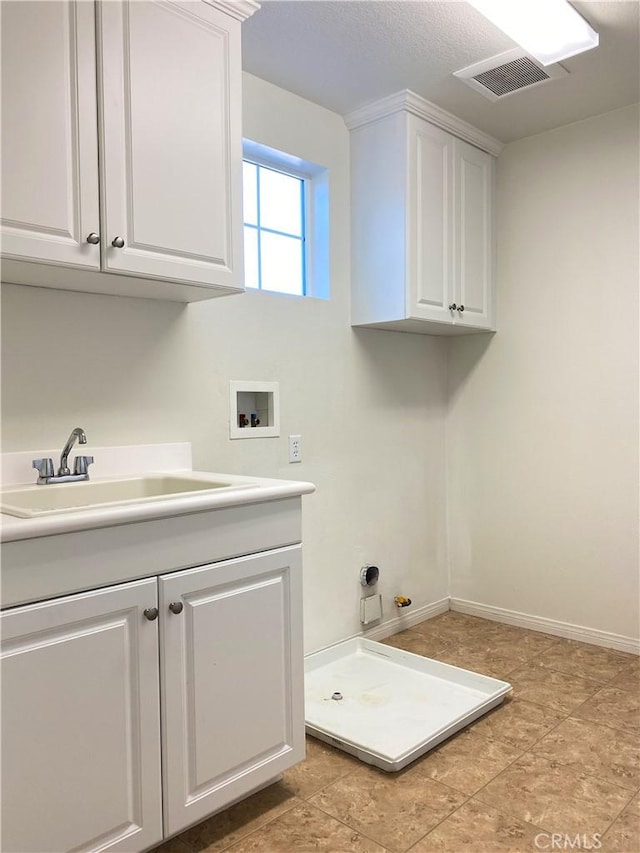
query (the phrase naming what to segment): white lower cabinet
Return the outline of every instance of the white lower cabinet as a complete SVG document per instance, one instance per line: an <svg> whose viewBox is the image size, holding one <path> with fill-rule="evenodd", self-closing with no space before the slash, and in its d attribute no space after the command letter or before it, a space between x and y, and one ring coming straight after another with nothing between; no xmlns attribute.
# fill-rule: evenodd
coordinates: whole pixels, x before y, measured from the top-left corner
<svg viewBox="0 0 640 853"><path fill-rule="evenodd" d="M2 613L2 850L14 853L61 853L65 851L142 851L264 785L304 757L301 567L301 546L293 546L7 610Z"/></svg>
<svg viewBox="0 0 640 853"><path fill-rule="evenodd" d="M304 722L300 546L163 576L158 580L161 620L161 648L165 835L171 835L271 780L304 758Z"/></svg>
<svg viewBox="0 0 640 853"><path fill-rule="evenodd" d="M61 853L65 851L138 851L162 841L158 648L158 622L145 619L144 609L157 607L157 580L153 578L4 611L1 618L2 637L1 656L2 700L1 733L2 810L1 849L10 853Z"/></svg>

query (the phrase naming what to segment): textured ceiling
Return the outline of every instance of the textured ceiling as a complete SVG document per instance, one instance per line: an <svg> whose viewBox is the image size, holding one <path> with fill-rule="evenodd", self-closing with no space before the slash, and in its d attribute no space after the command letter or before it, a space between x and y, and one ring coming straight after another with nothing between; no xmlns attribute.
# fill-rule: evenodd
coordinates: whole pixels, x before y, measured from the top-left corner
<svg viewBox="0 0 640 853"><path fill-rule="evenodd" d="M639 0L610 0L606 2L576 2L572 3L600 34L600 47L562 62L569 76L491 103L451 76L454 71L517 46L463 0L302 0L263 0L262 8L243 25L243 66L248 72L339 113L344 114L368 102L408 88L504 142L541 132L640 100Z"/></svg>

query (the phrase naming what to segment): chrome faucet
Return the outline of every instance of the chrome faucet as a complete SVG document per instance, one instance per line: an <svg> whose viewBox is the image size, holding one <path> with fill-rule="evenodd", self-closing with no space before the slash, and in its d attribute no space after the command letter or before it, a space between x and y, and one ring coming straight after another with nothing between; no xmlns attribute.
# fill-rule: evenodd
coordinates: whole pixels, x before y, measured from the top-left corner
<svg viewBox="0 0 640 853"><path fill-rule="evenodd" d="M69 476L71 473L68 467L68 456L77 438L80 445L83 445L87 443L86 435L83 429L79 427L75 427L69 436L61 453L60 464L58 471L58 477L65 476Z"/></svg>
<svg viewBox="0 0 640 853"><path fill-rule="evenodd" d="M94 461L93 456L76 456L74 462L74 471L72 475L68 465L68 458L77 438L79 445L87 444L86 434L82 428L76 427L71 433L65 444L61 453L60 462L57 475L54 475L53 461L49 458L34 459L32 465L38 472L37 484L47 484L89 480L88 468Z"/></svg>

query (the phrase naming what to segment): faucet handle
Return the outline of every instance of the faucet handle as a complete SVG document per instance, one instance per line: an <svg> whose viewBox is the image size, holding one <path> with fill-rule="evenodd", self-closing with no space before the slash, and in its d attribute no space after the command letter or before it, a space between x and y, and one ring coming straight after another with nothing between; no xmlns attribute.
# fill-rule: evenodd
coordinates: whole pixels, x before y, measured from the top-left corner
<svg viewBox="0 0 640 853"><path fill-rule="evenodd" d="M54 471L53 460L50 458L44 458L42 459L36 459L32 460L32 467L38 471L39 479L46 479L54 476Z"/></svg>
<svg viewBox="0 0 640 853"><path fill-rule="evenodd" d="M76 456L74 462L74 475L88 475L88 469L89 465L93 464L94 460L93 456L83 456Z"/></svg>

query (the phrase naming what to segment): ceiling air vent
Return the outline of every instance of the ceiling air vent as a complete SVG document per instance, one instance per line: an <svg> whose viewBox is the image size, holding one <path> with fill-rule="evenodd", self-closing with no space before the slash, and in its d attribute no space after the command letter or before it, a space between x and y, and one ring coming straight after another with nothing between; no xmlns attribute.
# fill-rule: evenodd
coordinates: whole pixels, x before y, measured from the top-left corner
<svg viewBox="0 0 640 853"><path fill-rule="evenodd" d="M557 78L567 76L568 72L560 64L544 67L520 48L516 48L453 73L455 76L491 101L496 101L523 89L528 89Z"/></svg>

